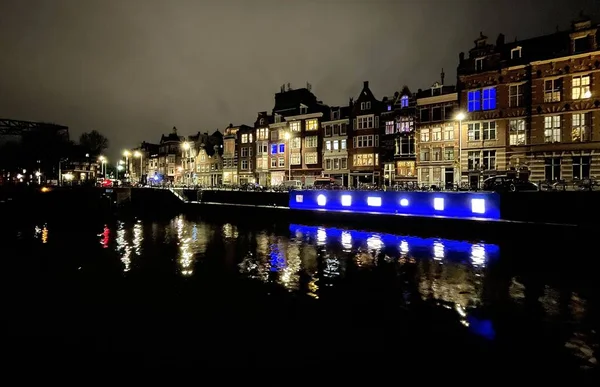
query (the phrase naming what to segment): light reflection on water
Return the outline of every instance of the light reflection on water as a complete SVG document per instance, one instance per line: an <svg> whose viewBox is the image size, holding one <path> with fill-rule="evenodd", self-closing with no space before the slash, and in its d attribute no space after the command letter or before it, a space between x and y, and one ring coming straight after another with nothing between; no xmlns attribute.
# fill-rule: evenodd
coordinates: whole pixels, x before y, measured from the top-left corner
<svg viewBox="0 0 600 387"><path fill-rule="evenodd" d="M120 222L100 228L94 232L103 251L116 253L124 272L131 273L143 266L147 256L163 246L176 247L176 256L165 255L159 258L173 261L177 275L190 279L211 273L199 273L199 263L230 260L229 269L241 277L276 286L291 293L305 295L320 302L327 299L347 281L355 281L362 287L363 274L385 275L381 281L398 281L398 301L407 307L418 300L436 303L455 313L457 321L486 337L493 338L497 328L491 320L478 318L478 313L490 303L483 292L490 286L490 269L500 257L500 249L497 245L435 238L425 238L315 226L291 225L287 231L277 231L242 229L233 224L215 224L191 221L178 217L166 224L138 221ZM588 299L573 290L566 293L552 284L543 284L535 298L546 319L565 320L572 328L565 337L564 346L589 362L595 361L590 330L582 328L588 314ZM531 297L531 286L514 275L506 284L505 294L514 304L525 305ZM34 227L32 237L47 248L49 232L53 226L42 223Z"/></svg>

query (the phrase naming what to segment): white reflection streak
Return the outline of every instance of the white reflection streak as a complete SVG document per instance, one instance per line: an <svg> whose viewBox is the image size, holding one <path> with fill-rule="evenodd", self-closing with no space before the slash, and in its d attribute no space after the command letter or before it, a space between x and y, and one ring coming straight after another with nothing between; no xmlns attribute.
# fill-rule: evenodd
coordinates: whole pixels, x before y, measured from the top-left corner
<svg viewBox="0 0 600 387"><path fill-rule="evenodd" d="M325 229L323 228L318 228L317 233L317 245L322 245L326 244L327 238L327 234Z"/></svg>
<svg viewBox="0 0 600 387"><path fill-rule="evenodd" d="M443 243L440 241L435 241L433 245L434 253L434 260L442 260L445 256L445 252Z"/></svg>
<svg viewBox="0 0 600 387"><path fill-rule="evenodd" d="M472 265L476 267L484 267L486 262L486 255L485 246L481 244L474 244L471 248L471 257Z"/></svg>
<svg viewBox="0 0 600 387"><path fill-rule="evenodd" d="M401 255L405 255L409 253L409 246L407 241L406 240L402 240L400 244L400 249Z"/></svg>
<svg viewBox="0 0 600 387"><path fill-rule="evenodd" d="M379 250L383 247L383 243L380 236L378 235L373 235L367 239L367 247L371 250Z"/></svg>
<svg viewBox="0 0 600 387"><path fill-rule="evenodd" d="M185 237L184 232L184 222L182 217L179 217L177 221L177 235L180 247L180 254L179 263L181 267L181 271L182 275L186 276L190 276L193 272L192 263L192 259L193 255L190 250L190 238Z"/></svg>
<svg viewBox="0 0 600 387"><path fill-rule="evenodd" d="M123 271L126 272L130 271L131 260L130 258L131 250L131 246L127 242L125 238L125 231L123 222L119 222L116 235L116 247L117 251L121 256L120 260L124 265Z"/></svg>
<svg viewBox="0 0 600 387"><path fill-rule="evenodd" d="M133 229L134 238L133 239L133 245L134 251L136 256L141 256L141 243L143 240L143 229L140 221L138 221L135 225Z"/></svg>
<svg viewBox="0 0 600 387"><path fill-rule="evenodd" d="M352 237L351 233L347 231L343 231L341 235L341 239L342 247L347 250L351 250L352 248Z"/></svg>
<svg viewBox="0 0 600 387"><path fill-rule="evenodd" d="M337 277L340 275L340 263L338 258L334 256L330 256L332 257L326 257L324 261L325 265L325 267L323 271L323 275L328 278L332 278Z"/></svg>

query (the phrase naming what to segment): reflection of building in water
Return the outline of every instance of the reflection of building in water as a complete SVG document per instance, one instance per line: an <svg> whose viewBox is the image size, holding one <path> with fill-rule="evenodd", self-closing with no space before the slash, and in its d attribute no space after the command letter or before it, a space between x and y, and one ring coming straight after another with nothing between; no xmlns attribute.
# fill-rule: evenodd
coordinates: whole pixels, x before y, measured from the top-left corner
<svg viewBox="0 0 600 387"><path fill-rule="evenodd" d="M239 233L238 232L237 227L231 224L227 223L222 228L223 236L228 239L234 238L233 239L237 238Z"/></svg>
<svg viewBox="0 0 600 387"><path fill-rule="evenodd" d="M107 225L105 225L103 231L99 236L100 236L100 243L102 244L103 248L107 248L109 247L110 237L110 230Z"/></svg>
<svg viewBox="0 0 600 387"><path fill-rule="evenodd" d="M433 299L443 301L447 303L459 304L464 307L477 305L481 297L482 287L476 285L476 277L469 267L460 263L452 262L442 262L435 260L419 260L417 265L419 286L419 291L423 299Z"/></svg>
<svg viewBox="0 0 600 387"><path fill-rule="evenodd" d="M286 249L285 242L279 242L279 252L283 259L284 264L280 267L279 272L278 282L288 290L299 290L300 278L299 274L301 266L300 250L298 244L289 244Z"/></svg>
<svg viewBox="0 0 600 387"><path fill-rule="evenodd" d="M255 235L256 245L256 254L248 252L239 265L240 273L248 277L248 278L257 279L263 282L269 282L269 274L271 270L271 244L270 237L265 232L261 232Z"/></svg>
<svg viewBox="0 0 600 387"><path fill-rule="evenodd" d="M38 226L35 227L34 232L34 237L36 238L40 238L43 244L47 243L48 239L48 230L46 225L44 223L43 228L41 228Z"/></svg>

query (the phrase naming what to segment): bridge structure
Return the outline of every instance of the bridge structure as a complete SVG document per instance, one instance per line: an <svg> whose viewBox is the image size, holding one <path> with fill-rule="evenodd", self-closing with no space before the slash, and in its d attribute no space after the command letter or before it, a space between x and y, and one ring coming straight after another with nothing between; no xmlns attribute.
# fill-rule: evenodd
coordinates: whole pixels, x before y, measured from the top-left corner
<svg viewBox="0 0 600 387"><path fill-rule="evenodd" d="M47 132L52 131L55 135L68 137L69 135L67 126L60 125L52 123L38 122L34 122L18 120L0 118L0 136L22 136L28 134Z"/></svg>

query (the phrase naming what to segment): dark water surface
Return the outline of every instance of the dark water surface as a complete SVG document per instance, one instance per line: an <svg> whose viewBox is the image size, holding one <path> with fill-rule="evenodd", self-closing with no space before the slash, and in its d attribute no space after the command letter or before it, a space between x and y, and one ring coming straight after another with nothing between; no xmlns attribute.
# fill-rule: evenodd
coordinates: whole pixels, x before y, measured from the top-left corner
<svg viewBox="0 0 600 387"><path fill-rule="evenodd" d="M233 223L187 218L183 215L171 219L70 222L66 219L50 219L13 226L3 221L1 258L3 349L15 363L45 363L58 359L85 363L97 359L151 366L285 368L333 367L337 370L375 370L393 373L426 369L433 373L441 369L511 377L519 373L551 379L563 374L575 378L595 376L598 351L598 290L591 262L597 253L585 247L562 246L555 240L546 250L511 235L502 245L409 236L275 222L268 226L256 226L250 218Z"/></svg>

